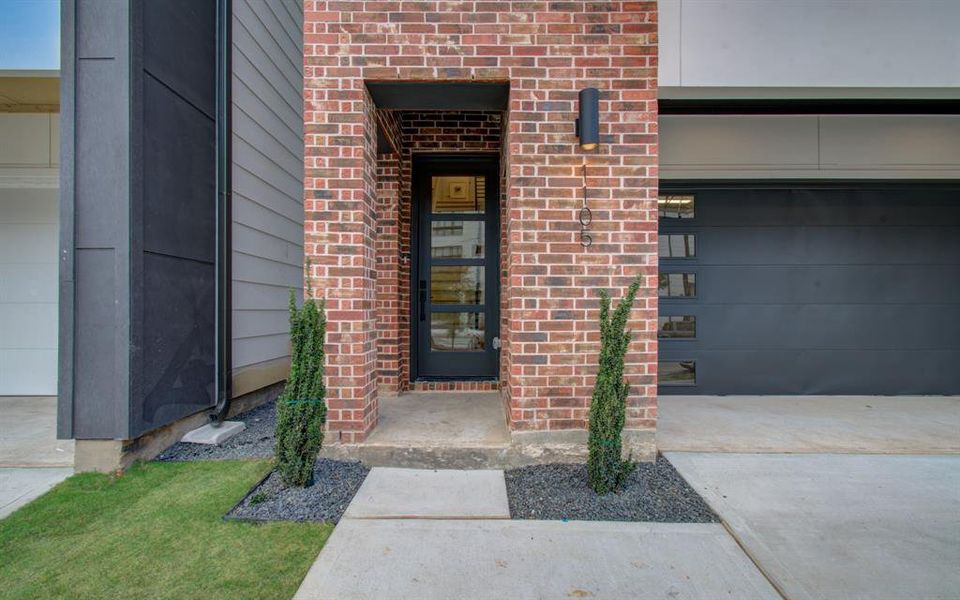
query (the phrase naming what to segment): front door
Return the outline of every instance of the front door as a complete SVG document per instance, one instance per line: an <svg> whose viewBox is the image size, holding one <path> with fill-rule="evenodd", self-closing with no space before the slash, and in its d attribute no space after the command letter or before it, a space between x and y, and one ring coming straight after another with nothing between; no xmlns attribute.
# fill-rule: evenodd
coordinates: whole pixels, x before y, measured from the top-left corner
<svg viewBox="0 0 960 600"><path fill-rule="evenodd" d="M420 157L414 162L414 199L417 211L415 238L417 260L413 274L413 353L416 358L415 377L426 380L489 378L497 377L499 349L499 208L498 164L495 157L434 158Z"/></svg>

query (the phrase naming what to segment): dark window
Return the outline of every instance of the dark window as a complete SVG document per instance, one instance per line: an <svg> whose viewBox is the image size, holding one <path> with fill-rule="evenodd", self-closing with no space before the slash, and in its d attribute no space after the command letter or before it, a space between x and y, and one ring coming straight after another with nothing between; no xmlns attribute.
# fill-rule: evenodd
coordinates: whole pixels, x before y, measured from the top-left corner
<svg viewBox="0 0 960 600"><path fill-rule="evenodd" d="M455 312L445 313L433 312L431 316L430 345L432 351L469 352L482 352L485 348L485 333L484 312Z"/></svg>
<svg viewBox="0 0 960 600"><path fill-rule="evenodd" d="M433 258L463 258L463 250L462 246L438 246L434 244L431 251Z"/></svg>
<svg viewBox="0 0 960 600"><path fill-rule="evenodd" d="M696 365L695 361L660 361L658 364L658 379L660 385L692 385L696 383Z"/></svg>
<svg viewBox="0 0 960 600"><path fill-rule="evenodd" d="M486 190L484 177L467 175L461 176L444 175L446 176L433 176L431 186L432 204L432 213L483 213L485 209Z"/></svg>
<svg viewBox="0 0 960 600"><path fill-rule="evenodd" d="M696 251L695 234L661 234L659 237L659 257L664 258L691 258L696 256Z"/></svg>
<svg viewBox="0 0 960 600"><path fill-rule="evenodd" d="M431 287L430 300L432 304L484 304L484 287L485 283L483 266L431 266Z"/></svg>
<svg viewBox="0 0 960 600"><path fill-rule="evenodd" d="M658 296L663 297L692 297L696 296L696 275L693 273L659 273L658 282Z"/></svg>
<svg viewBox="0 0 960 600"><path fill-rule="evenodd" d="M688 315L686 316L658 316L658 337L663 338L696 338L696 317Z"/></svg>
<svg viewBox="0 0 960 600"><path fill-rule="evenodd" d="M432 257L437 258L457 257L484 258L484 221L434 221L431 225L432 230L431 251ZM458 253L449 249L456 246Z"/></svg>
<svg viewBox="0 0 960 600"><path fill-rule="evenodd" d="M692 219L695 215L695 199L693 195L663 195L658 198L658 216L662 219Z"/></svg>

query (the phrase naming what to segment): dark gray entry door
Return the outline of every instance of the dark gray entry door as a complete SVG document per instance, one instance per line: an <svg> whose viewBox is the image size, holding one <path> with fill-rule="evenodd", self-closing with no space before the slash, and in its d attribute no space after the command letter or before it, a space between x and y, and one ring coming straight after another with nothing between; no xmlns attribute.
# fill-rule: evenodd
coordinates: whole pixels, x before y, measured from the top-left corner
<svg viewBox="0 0 960 600"><path fill-rule="evenodd" d="M417 261L414 271L414 299L412 303L414 330L415 377L423 379L493 378L497 376L499 349L499 209L498 168L496 158L472 157L435 159L419 158L414 163L414 195L418 213L416 233Z"/></svg>
<svg viewBox="0 0 960 600"><path fill-rule="evenodd" d="M954 187L861 185L856 188L665 187L661 196L659 352L660 393L708 394L960 394L960 189Z"/></svg>

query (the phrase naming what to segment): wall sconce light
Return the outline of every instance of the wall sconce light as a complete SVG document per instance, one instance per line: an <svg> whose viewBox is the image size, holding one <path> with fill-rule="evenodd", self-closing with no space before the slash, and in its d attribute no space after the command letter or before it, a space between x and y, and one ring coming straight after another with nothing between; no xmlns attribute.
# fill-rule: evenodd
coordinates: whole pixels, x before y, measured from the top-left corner
<svg viewBox="0 0 960 600"><path fill-rule="evenodd" d="M576 120L576 133L582 150L595 150L599 143L599 90L595 88L585 88L579 92L579 116Z"/></svg>

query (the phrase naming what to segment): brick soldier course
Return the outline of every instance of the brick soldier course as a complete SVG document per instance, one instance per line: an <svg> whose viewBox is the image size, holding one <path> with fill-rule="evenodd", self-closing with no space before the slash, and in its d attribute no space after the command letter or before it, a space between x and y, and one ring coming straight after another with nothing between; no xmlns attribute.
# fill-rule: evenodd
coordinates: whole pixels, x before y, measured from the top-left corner
<svg viewBox="0 0 960 600"><path fill-rule="evenodd" d="M304 29L305 81L305 247L314 291L327 299L329 428L343 442L361 442L376 425L378 395L411 389L470 389L500 387L514 435L585 430L599 343L596 288L607 287L617 296L638 273L644 280L632 323L635 334L626 366L632 386L626 427L651 440L656 421L657 211L656 2L492 2L306 1ZM501 366L498 384L470 382L447 384L409 382L409 287L411 158L414 152L499 152L503 174L501 186ZM496 82L510 84L507 112L392 112L377 109L364 83L396 80L426 82ZM574 131L578 91L588 86L600 89L601 146L594 152L580 150ZM579 216L585 163L589 203L593 211L592 247L581 247ZM377 127L386 132L391 148L377 155Z"/></svg>

